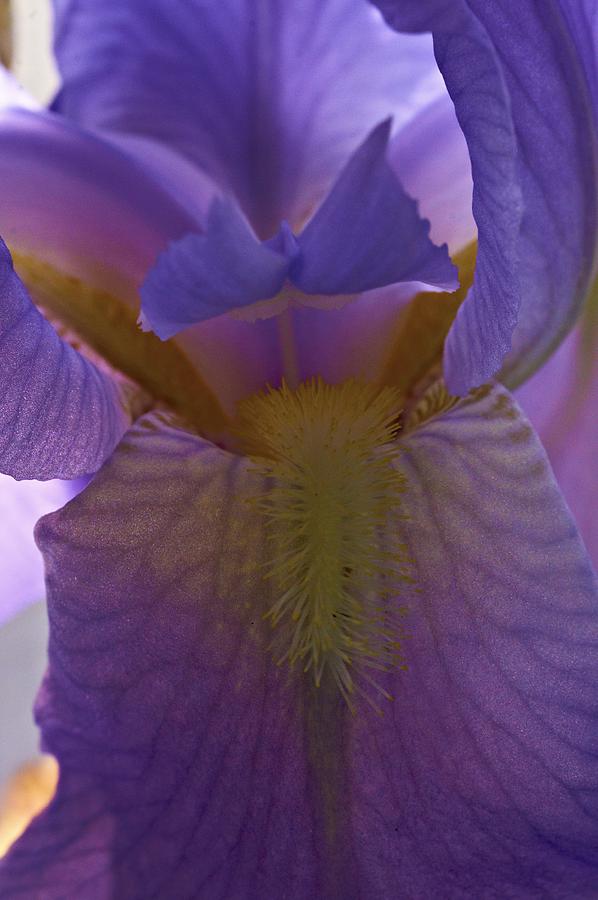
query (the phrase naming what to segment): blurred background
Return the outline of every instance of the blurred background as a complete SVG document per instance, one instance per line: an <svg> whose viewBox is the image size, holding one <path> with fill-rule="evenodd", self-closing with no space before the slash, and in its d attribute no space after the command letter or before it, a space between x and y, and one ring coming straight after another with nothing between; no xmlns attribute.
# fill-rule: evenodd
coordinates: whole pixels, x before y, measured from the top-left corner
<svg viewBox="0 0 598 900"><path fill-rule="evenodd" d="M39 762L38 754L38 734L33 722L32 709L34 698L45 668L47 635L45 603L41 600L0 630L0 856L11 841L20 825L34 810L45 785L55 777L50 761ZM29 93L42 104L47 103L57 87L58 77L51 53L51 0L0 0L0 59ZM10 521L0 521L0 538L6 545L11 527Z"/></svg>
<svg viewBox="0 0 598 900"><path fill-rule="evenodd" d="M17 79L41 104L49 101L59 82L51 51L51 0L0 0L0 56L4 65L11 69Z"/></svg>

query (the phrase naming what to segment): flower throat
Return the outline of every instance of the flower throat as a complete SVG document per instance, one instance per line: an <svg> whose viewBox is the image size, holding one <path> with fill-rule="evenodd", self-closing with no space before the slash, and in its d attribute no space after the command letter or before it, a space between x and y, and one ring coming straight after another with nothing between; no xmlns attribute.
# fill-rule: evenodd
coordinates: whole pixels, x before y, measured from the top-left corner
<svg viewBox="0 0 598 900"><path fill-rule="evenodd" d="M397 607L400 582L409 581L405 548L396 541L403 478L397 467L396 425L400 400L395 390L349 381L333 387L316 378L292 390L286 385L248 398L239 406L239 433L245 448L268 483L265 492L253 501L266 522L268 541L267 577L273 584L275 601L266 614L275 631L272 647L278 663L301 664L319 687L323 678L331 675L349 706L356 690L368 698L367 686L391 699L372 676L371 670L385 671L400 663L400 618L403 611Z"/></svg>

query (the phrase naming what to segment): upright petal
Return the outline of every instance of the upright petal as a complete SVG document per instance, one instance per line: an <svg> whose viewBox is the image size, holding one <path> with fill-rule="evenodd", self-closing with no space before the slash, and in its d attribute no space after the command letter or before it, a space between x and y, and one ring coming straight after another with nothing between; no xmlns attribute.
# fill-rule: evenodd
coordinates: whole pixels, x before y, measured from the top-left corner
<svg viewBox="0 0 598 900"><path fill-rule="evenodd" d="M299 253L291 266L290 277L294 284L308 294L355 294L398 282L418 281L451 290L457 287L456 270L450 261L446 245L436 248L428 238L429 223L419 217L416 203L406 195L385 158L391 123L387 120L376 127L347 163L331 191L298 238Z"/></svg>
<svg viewBox="0 0 598 900"><path fill-rule="evenodd" d="M595 124L588 99L588 88L571 36L556 0L539 5L529 0L499 0L490 4L477 0L458 0L450 5L433 0L377 0L388 21L399 29L433 31L436 55L469 146L474 184L473 209L479 233L479 261L472 291L462 307L447 342L445 370L451 390L460 394L496 373L514 344L502 374L514 384L535 368L560 339L577 314L587 286L596 240Z"/></svg>
<svg viewBox="0 0 598 900"><path fill-rule="evenodd" d="M76 3L56 3L56 53L64 84L55 108L85 126L151 137L175 147L235 193L260 237L268 237L285 217L295 227L302 223L326 190L332 177L375 123L392 114L398 127L428 97L443 91L427 37L408 38L393 34L366 0L223 0L219 2L150 0L113 4L82 0Z"/></svg>
<svg viewBox="0 0 598 900"><path fill-rule="evenodd" d="M125 399L120 388L110 378L63 341L33 305L21 281L16 275L6 245L0 243L0 256L0 471L19 479L73 478L95 471L112 451L130 422Z"/></svg>
<svg viewBox="0 0 598 900"><path fill-rule="evenodd" d="M593 896L598 880L598 584L537 438L505 390L496 388L442 412L442 395L431 392L411 421L433 416L404 437L400 466L405 478L403 537L411 555L418 592L403 599L407 605L405 653L408 669L382 683L396 698L380 720L357 719L350 748L354 833L359 842L364 877L370 879L370 896L385 898L548 898L562 900Z"/></svg>
<svg viewBox="0 0 598 900"><path fill-rule="evenodd" d="M594 111L598 110L598 63L596 46L598 33L598 7L594 0L579 0L573 3L568 0L558 0L560 9L569 28L584 69L593 103Z"/></svg>
<svg viewBox="0 0 598 900"><path fill-rule="evenodd" d="M142 324L165 340L187 326L276 297L287 278L299 290L293 298L298 305L309 302L303 295L351 295L395 283L415 280L454 290L458 283L446 246L437 247L428 239L429 223L419 217L416 203L405 194L385 158L391 123L387 120L377 126L350 158L323 203L296 239L285 220L274 237L260 243L232 202L217 198L212 205L205 234L190 234L170 245L152 269L142 287ZM281 304L273 303L269 307L275 315Z"/></svg>
<svg viewBox="0 0 598 900"><path fill-rule="evenodd" d="M586 32L583 49L573 41L562 11L565 6L582 8L584 3L563 4L553 1L539 7L529 0L524 4L509 0L490 5L475 0L472 5L491 35L505 73L518 143L518 172L523 194L524 211L518 249L522 309L513 337L513 347L501 373L501 379L511 388L529 377L555 349L576 320L589 289L598 251L598 118L596 86L588 83L582 52L591 40L595 61L598 48L598 31ZM514 34L506 22L517 21L518 26Z"/></svg>

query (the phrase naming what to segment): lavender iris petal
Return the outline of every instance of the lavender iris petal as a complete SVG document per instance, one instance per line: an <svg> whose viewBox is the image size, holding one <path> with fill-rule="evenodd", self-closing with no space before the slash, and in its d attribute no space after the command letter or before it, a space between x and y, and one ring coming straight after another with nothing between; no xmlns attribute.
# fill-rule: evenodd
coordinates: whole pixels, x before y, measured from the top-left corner
<svg viewBox="0 0 598 900"><path fill-rule="evenodd" d="M205 235L191 234L175 242L162 254L142 286L142 323L165 339L189 325L276 296L287 278L305 294L321 295L355 294L400 281L419 281L450 289L457 287L456 271L445 247L435 247L428 238L429 224L419 218L415 202L407 197L385 159L391 123L387 121L376 127L348 161L323 203L296 240L286 225L274 239L259 243L232 202L213 201Z"/></svg>
<svg viewBox="0 0 598 900"><path fill-rule="evenodd" d="M429 223L419 217L416 204L405 193L385 158L391 123L387 121L378 126L352 157L320 208L298 237L299 254L291 266L290 277L293 283L309 294L345 294L360 293L397 282L418 281L451 290L458 286L456 270L450 261L446 247L433 246L428 237Z"/></svg>
<svg viewBox="0 0 598 900"><path fill-rule="evenodd" d="M54 108L86 128L101 128L115 133L150 137L179 151L236 197L260 239L272 235L284 217L296 228L321 200L337 172L373 126L391 114L398 128L428 99L444 92L428 37L406 38L389 30L375 9L362 0L266 0L257 4L248 0L195 0L174 4L169 0L153 0L151 16L142 0L103 6L94 0L56 5L55 49L63 84Z"/></svg>
<svg viewBox="0 0 598 900"><path fill-rule="evenodd" d="M301 671L275 666L265 622L272 582L264 578L267 537L255 502L266 488L245 458L223 451L164 413L142 417L111 453L124 428L117 386L58 340L11 273L8 257L3 302L17 327L0 331L7 373L0 415L18 422L0 460L14 473L46 477L103 466L87 489L64 509L42 519L36 534L47 564L51 629L48 672L36 704L45 748L58 757L62 774L55 799L0 864L0 897L139 900L179 898L349 898L584 897L595 891L598 856L596 739L598 654L598 584L535 434L503 387L488 387L455 404L444 393L404 412L398 463L405 480L397 532L413 566L414 588L389 599L409 606L408 671L382 671L383 686L394 698L381 717L351 713L325 685L318 691ZM151 0L108 4L85 0L55 0L58 51L65 82L54 109L148 155L148 171L160 172L159 141L204 170L198 202L166 204L164 231L152 217L161 204L149 194L150 241L137 243L136 272L157 232L175 242L150 275L143 290L146 319L164 338L186 324L275 295L286 277L309 292L360 291L402 276L449 284L453 273L446 249L432 246L427 228L386 163L387 125L365 134L393 109L388 98L403 91L397 120L409 119L419 94L435 90L417 49L413 92L405 91L404 68L386 64L411 42L385 29L378 13L362 0L266 0L262 3ZM453 95L472 159L480 253L476 282L449 339L446 372L451 389L463 392L499 369L515 336L504 377L532 368L567 326L588 278L596 232L590 56L573 57L589 9L562 17L556 0L548 0L541 15L533 2L458 0L379 0L389 19L399 28L433 30L438 59ZM211 200L215 183L239 205ZM191 168L163 182L192 185ZM569 194L554 176L572 171ZM532 78L535 52L547 79ZM101 191L112 189L100 164ZM132 191L134 211L144 193ZM59 171L70 147L57 154ZM309 343L308 328L294 338Z"/></svg>
<svg viewBox="0 0 598 900"><path fill-rule="evenodd" d="M234 204L219 199L214 201L208 219L205 235L191 234L174 243L161 255L141 288L143 329L151 329L163 339L167 339L188 325L221 315L227 311L273 297L281 288L287 276L289 261L285 255L258 241Z"/></svg>
<svg viewBox="0 0 598 900"><path fill-rule="evenodd" d="M0 210L0 233L12 248L37 253L40 257L89 282L97 284L138 305L136 289L164 244L199 226L197 220L185 211L144 169L137 161L105 141L87 133L59 117L43 112L35 113L25 110L7 110L0 115L0 178L3 200Z"/></svg>
<svg viewBox="0 0 598 900"><path fill-rule="evenodd" d="M8 898L32 895L136 898L192 895L209 898L364 896L392 900L399 897L557 895L565 883L572 898L592 889L598 864L598 822L587 799L598 783L591 724L597 713L598 635L595 612L598 587L533 431L500 388L439 415L404 437L406 519L400 533L411 549L421 594L411 597L409 671L382 676L396 698L383 717L350 714L336 696L309 697L309 684L273 664L266 651L270 638L259 610L268 603L260 567L264 539L245 500L259 488L247 464L154 416L139 422L89 488L64 510L43 519L37 531L47 562L51 624L50 669L37 703L46 747L59 757L62 774L56 800L13 849L3 864L1 890Z"/></svg>
<svg viewBox="0 0 598 900"><path fill-rule="evenodd" d="M474 183L474 210L479 236L478 264L473 287L456 320L446 345L445 372L451 390L462 392L495 373L507 356L503 376L514 385L538 366L571 325L586 292L596 243L596 171L595 167L596 117L588 98L588 86L562 12L554 0L540 6L533 2L460 0L454 3L380 0L377 4L394 27L410 31L431 30L434 34L435 52L469 145ZM582 6L571 15L571 19L581 18Z"/></svg>
<svg viewBox="0 0 598 900"><path fill-rule="evenodd" d="M116 383L59 338L53 328L36 309L15 272L6 246L2 243L0 249L0 414L2 421L2 433L0 439L0 465L3 472L19 479L74 478L95 471L113 450L130 423L125 401Z"/></svg>

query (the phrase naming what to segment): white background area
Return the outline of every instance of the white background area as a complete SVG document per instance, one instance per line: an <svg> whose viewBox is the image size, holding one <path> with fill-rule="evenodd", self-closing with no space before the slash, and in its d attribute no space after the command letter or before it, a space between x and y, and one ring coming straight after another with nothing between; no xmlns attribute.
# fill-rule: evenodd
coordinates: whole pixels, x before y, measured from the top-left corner
<svg viewBox="0 0 598 900"><path fill-rule="evenodd" d="M13 0L11 5L13 28L13 60L12 69L17 79L39 102L46 103L53 96L58 84L58 76L51 51L51 0ZM118 2L118 0L106 0L106 2Z"/></svg>

